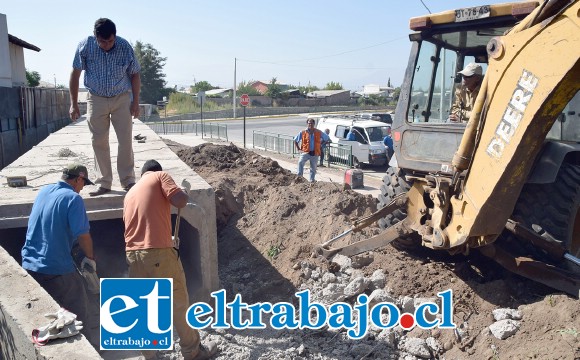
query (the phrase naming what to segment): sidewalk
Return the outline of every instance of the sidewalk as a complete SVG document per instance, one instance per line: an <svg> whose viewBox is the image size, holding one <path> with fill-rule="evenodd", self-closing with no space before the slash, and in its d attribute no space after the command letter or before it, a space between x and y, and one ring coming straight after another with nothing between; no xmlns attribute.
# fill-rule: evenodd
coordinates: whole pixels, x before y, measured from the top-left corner
<svg viewBox="0 0 580 360"><path fill-rule="evenodd" d="M338 167L317 167L316 181L323 181L337 184L342 188L344 180L344 174L347 169ZM166 135L160 135L161 138L166 139L189 146L197 146L204 143L209 142L217 144L227 144L223 141L215 139L203 139L199 136L184 134L168 134ZM273 152L269 152L257 149L252 149L251 144L246 144L248 150L254 151L265 157L269 157L276 160L280 166L295 173L297 172L297 166L298 158L292 158L286 155ZM354 190L364 195L370 195L377 198L380 193L382 179L365 174L364 181L364 188ZM304 177L308 179L309 173L309 168L307 163L304 172ZM233 143L242 149L243 144Z"/></svg>

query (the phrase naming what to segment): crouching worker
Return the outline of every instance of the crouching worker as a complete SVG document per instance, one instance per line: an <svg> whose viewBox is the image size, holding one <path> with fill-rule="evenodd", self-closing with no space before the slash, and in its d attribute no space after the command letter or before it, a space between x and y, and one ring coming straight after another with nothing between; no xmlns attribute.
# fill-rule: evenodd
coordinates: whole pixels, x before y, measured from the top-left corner
<svg viewBox="0 0 580 360"><path fill-rule="evenodd" d="M89 179L86 167L79 164L72 164L63 170L61 180L54 184L44 186L38 194L35 200L29 217L25 243L21 251L22 259L22 266L55 300L62 307L77 315L77 319L85 322L85 329L89 329L88 299L84 281L76 268L71 251L78 245L84 254L80 265L84 268L88 268L95 272L96 264L93 255L93 242L89 232L90 228L83 199L79 194L85 185L94 185Z"/></svg>
<svg viewBox="0 0 580 360"><path fill-rule="evenodd" d="M179 336L182 355L185 360L197 360L208 359L216 353L218 347L213 343L208 343L207 347L201 345L198 331L190 327L186 321L186 313L189 306L189 300L184 271L176 250L173 247L171 229L171 205L180 208L186 207L189 197L187 192L178 187L170 175L162 170L161 164L154 160L148 160L143 166L140 180L126 194L124 202L123 218L125 226L126 256L129 267L129 278L173 278L173 323ZM141 351L146 360L156 357L156 351Z"/></svg>

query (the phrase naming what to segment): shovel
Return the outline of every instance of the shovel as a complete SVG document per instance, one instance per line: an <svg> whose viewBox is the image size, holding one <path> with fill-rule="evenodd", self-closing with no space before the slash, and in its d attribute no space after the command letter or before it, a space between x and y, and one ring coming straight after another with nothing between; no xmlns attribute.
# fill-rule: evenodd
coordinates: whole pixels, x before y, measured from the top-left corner
<svg viewBox="0 0 580 360"><path fill-rule="evenodd" d="M172 239L173 247L177 250L179 250L180 240L178 234L179 234L179 230L181 215L181 208L178 208L177 216L176 218L174 232L174 236L173 234ZM191 184L185 179L183 179L181 185L181 186L183 190L188 196L189 198L189 194L191 189Z"/></svg>

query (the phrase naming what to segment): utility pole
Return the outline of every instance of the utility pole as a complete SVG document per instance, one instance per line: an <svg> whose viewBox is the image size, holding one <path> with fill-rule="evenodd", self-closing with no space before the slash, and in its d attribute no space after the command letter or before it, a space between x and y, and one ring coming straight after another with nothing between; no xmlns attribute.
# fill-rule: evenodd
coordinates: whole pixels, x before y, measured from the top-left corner
<svg viewBox="0 0 580 360"><path fill-rule="evenodd" d="M56 80L56 77L54 73L53 75L54 79L54 86L55 90L57 86Z"/></svg>
<svg viewBox="0 0 580 360"><path fill-rule="evenodd" d="M236 74L237 62L237 58L235 58L234 65L234 76L233 95L233 117L235 120L236 116L236 83Z"/></svg>

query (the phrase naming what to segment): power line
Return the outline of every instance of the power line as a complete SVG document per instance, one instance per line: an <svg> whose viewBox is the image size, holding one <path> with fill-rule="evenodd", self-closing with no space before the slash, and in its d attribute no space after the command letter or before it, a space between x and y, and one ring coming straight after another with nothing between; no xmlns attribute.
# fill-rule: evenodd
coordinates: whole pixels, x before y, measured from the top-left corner
<svg viewBox="0 0 580 360"><path fill-rule="evenodd" d="M376 47L390 43L397 41L406 37L406 35L391 40L376 44L360 48L349 50L334 54L317 57L298 60L293 60L288 62L299 62L304 61L315 60L332 57L354 52Z"/></svg>
<svg viewBox="0 0 580 360"><path fill-rule="evenodd" d="M420 0L420 1L427 10L429 13L429 14L433 14L432 13L430 10L423 1L424 0Z"/></svg>
<svg viewBox="0 0 580 360"><path fill-rule="evenodd" d="M350 70L384 70L389 68L379 67L375 67L371 68L367 67L328 67L322 66L302 65L290 64L278 62L271 62L255 60L248 60L239 58L236 60L240 61L252 63L261 63L266 64L279 65L293 67L312 68L323 69L327 69Z"/></svg>
<svg viewBox="0 0 580 360"><path fill-rule="evenodd" d="M327 69L367 69L371 70L376 69L387 69L385 68L351 68L329 67L324 67L292 65L288 63L291 63L322 59L327 58L334 57L354 52L368 49L380 46L394 42L406 37L406 35L394 39L376 44L371 45L364 47L345 51L338 53L316 57L294 60L289 60L281 62L275 61L261 61L257 60L237 59L240 61L271 64L291 66L306 67L318 68Z"/></svg>

